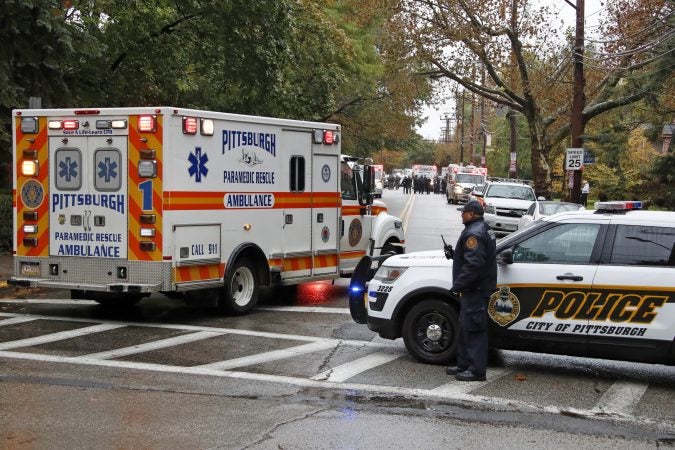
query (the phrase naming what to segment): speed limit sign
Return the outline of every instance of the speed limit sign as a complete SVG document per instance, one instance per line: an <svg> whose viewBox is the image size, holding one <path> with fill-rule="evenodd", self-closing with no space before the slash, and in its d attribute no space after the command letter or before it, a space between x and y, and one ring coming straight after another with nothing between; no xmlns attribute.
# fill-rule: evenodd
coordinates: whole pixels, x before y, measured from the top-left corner
<svg viewBox="0 0 675 450"><path fill-rule="evenodd" d="M566 151L565 170L578 170L583 169L584 153L584 148L568 148Z"/></svg>

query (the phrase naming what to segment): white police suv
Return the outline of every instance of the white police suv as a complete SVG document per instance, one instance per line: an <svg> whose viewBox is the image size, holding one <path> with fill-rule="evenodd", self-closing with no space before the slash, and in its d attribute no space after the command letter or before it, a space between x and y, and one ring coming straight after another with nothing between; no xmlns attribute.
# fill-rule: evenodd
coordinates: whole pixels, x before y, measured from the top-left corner
<svg viewBox="0 0 675 450"><path fill-rule="evenodd" d="M490 347L675 365L675 212L640 211L641 202L596 202L596 209L561 213L546 218L497 242L498 289L491 295L488 306ZM452 262L439 250L396 255L384 260L371 281L367 281L371 260L362 261L350 284L350 307L353 319L388 339L403 338L408 351L419 361L432 364L447 364L455 355L457 342L459 299L451 295Z"/></svg>

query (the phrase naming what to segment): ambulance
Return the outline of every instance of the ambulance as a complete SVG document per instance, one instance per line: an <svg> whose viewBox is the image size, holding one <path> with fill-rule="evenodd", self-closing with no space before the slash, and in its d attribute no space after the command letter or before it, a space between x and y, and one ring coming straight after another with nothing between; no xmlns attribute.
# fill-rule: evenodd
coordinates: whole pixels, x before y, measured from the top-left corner
<svg viewBox="0 0 675 450"><path fill-rule="evenodd" d="M108 305L130 305L153 293L214 294L222 311L234 314L248 313L257 303L261 286L282 286L349 276L362 256L403 253L404 235L401 220L388 214L384 203L372 200L373 169L367 164L341 154L341 129L340 125L249 116L167 107L136 107L130 108L13 110L13 168L14 274L9 283L16 286L70 289L74 298L89 298Z"/></svg>

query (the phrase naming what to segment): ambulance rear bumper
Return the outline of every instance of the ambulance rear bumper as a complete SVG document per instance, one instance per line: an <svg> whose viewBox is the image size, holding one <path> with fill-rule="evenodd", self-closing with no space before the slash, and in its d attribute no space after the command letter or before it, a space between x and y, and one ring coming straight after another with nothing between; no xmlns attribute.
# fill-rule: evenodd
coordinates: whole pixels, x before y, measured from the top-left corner
<svg viewBox="0 0 675 450"><path fill-rule="evenodd" d="M79 290L118 293L138 293L138 294L155 292L159 290L159 285L118 283L105 285L93 284L78 284L67 282L60 282L48 279L24 278L10 278L7 284L15 287L34 288L70 289Z"/></svg>

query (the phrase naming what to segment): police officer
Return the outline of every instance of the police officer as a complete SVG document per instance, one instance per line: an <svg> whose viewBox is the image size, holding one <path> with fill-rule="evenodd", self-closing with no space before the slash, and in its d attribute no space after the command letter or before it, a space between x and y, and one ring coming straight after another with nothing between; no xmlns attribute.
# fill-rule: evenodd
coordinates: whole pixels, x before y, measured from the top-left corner
<svg viewBox="0 0 675 450"><path fill-rule="evenodd" d="M485 381L488 347L487 322L487 305L490 295L495 291L497 279L496 244L495 234L483 220L484 209L476 200L471 200L462 208L462 220L465 227L458 239L453 258L453 280L452 293L460 298L459 337L456 367L446 367L446 373L461 381Z"/></svg>

